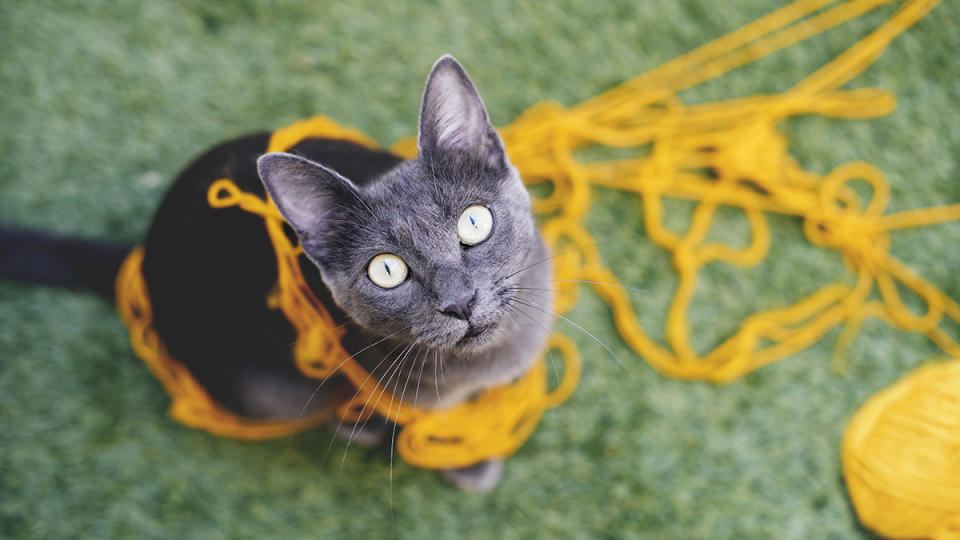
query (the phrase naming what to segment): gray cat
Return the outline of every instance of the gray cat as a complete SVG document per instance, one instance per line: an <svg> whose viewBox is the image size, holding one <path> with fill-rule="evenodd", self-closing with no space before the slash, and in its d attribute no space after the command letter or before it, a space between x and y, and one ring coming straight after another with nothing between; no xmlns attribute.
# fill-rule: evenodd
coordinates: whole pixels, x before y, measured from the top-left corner
<svg viewBox="0 0 960 540"><path fill-rule="evenodd" d="M287 153L266 154L257 161L260 176L274 201L297 235L306 255L315 263L336 304L371 337L392 336L377 347L373 356L406 364L394 377L381 376L381 382L395 389L403 379L402 399L420 407L448 407L485 388L509 382L526 372L543 349L551 316L533 305L549 307L550 263L531 213L530 198L489 121L482 100L462 67L450 55L437 60L427 80L420 116L417 159L406 161L362 187L324 165ZM464 489L490 489L498 482L501 466L498 460L447 473L448 477Z"/></svg>

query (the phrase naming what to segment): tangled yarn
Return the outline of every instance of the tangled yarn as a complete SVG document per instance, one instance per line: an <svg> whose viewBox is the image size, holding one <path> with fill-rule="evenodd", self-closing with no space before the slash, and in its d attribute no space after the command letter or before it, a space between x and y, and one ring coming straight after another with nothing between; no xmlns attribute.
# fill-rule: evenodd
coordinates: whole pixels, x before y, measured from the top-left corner
<svg viewBox="0 0 960 540"><path fill-rule="evenodd" d="M891 231L960 220L960 204L886 214L890 191L882 172L865 162L848 163L822 176L805 170L787 153L788 141L775 128L791 115L816 114L839 118L869 118L889 113L896 104L893 95L880 89L839 89L869 66L893 39L935 7L939 0L905 0L889 19L837 57L784 92L697 105L684 105L679 92L864 14L893 0L797 0L735 31L571 108L547 102L535 105L500 131L511 160L528 184L550 184L551 195L535 201L535 208L547 214L541 230L556 255L557 312L564 314L576 303L581 282L587 282L610 307L617 328L626 343L659 372L675 378L728 381L802 350L841 324L840 348L852 340L864 318L876 317L903 331L922 332L952 356L960 356L960 345L944 328L947 318L960 323L960 306L889 253ZM699 270L712 261L744 267L756 265L766 256L771 241L767 213L785 214L802 220L804 233L812 243L841 253L855 284L832 283L786 307L754 313L742 320L736 332L709 352L700 355L691 347L688 317ZM498 388L445 414L456 415L456 423L391 399L377 399L376 411L403 426L397 451L410 463L427 468L465 465L489 457L510 455L527 439L544 411L571 393L580 370L575 346L568 339L555 333L549 344L563 353L566 376L552 393L547 388L542 361L515 385ZM210 187L209 202L215 207L237 206L262 216L274 245L280 275L277 290L267 301L285 313L301 335L294 356L302 372L320 379L339 372L351 383L336 414L347 420L363 420L359 405L388 392L341 351L337 332L299 275L298 250L282 235L282 220L272 203L241 192L226 178ZM634 307L615 274L602 263L597 244L583 224L594 185L637 195L650 239L670 251L679 280L666 316L666 347L651 339L638 322ZM265 437L280 434L280 428L248 430L199 397L203 389L184 382L177 393L170 390L188 375L169 367L176 361L163 355L161 342L150 331L148 301L132 256L128 269L118 280L118 300L138 352L148 362L174 396L173 414L188 424L233 436ZM338 137L373 146L370 138L318 116L275 132L267 151L282 150L309 136ZM743 212L751 229L751 243L743 249L705 240L716 212L725 205ZM664 225L664 198L690 199L697 203L687 230L680 233ZM586 161L576 158L575 151L592 146L651 149L647 157ZM921 298L927 310L920 315L905 307L897 287L909 289ZM411 158L417 153L414 139L406 139L390 147L397 154ZM850 183L866 181L873 193L864 201Z"/></svg>

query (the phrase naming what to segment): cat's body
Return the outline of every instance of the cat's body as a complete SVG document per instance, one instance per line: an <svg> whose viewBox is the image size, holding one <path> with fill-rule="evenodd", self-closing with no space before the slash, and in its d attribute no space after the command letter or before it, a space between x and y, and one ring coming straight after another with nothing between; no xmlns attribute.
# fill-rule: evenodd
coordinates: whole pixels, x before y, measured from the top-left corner
<svg viewBox="0 0 960 540"><path fill-rule="evenodd" d="M292 361L296 332L280 310L268 307L266 299L277 283L276 259L261 217L235 207L219 209L208 206L206 195L210 185L219 178L230 178L243 191L265 196L264 187L257 174L256 162L267 145L269 133L246 136L211 148L181 173L161 204L145 241L144 277L152 300L157 329L172 355L185 365L217 402L242 415L257 418L298 418L309 400L311 410L327 405L325 392L312 396L318 381L302 375ZM477 351L433 350L417 347L407 353L405 362L415 369L412 375L405 370L392 376L399 398L404 383L409 382L404 400L421 407L447 406L486 386L505 383L523 374L541 350L550 318L529 309L527 315L512 316L502 343ZM337 322L348 331L341 342L350 354L362 351L356 358L377 376L386 379L391 358L398 361L407 339L389 339L370 347L387 333L374 333L356 324L333 300L316 266L302 257L301 270L312 290ZM368 187L381 175L403 164L401 158L342 140L309 139L291 148L291 152L336 170L360 187ZM549 262L516 275L523 285L535 290L549 288ZM548 259L542 242L524 256L527 266ZM527 302L543 299L548 294L542 291L523 298Z"/></svg>
<svg viewBox="0 0 960 540"><path fill-rule="evenodd" d="M262 132L230 141L212 148L184 170L167 193L154 218L144 244L143 274L150 294L157 330L171 354L184 364L216 401L239 415L257 418L297 418L318 382L302 375L293 363L293 346L298 336L281 310L269 308L265 300L277 282L276 258L261 217L235 207L219 209L211 207L205 198L210 185L219 178L230 178L241 190L264 197L266 193L257 173L256 161L266 149L270 135ZM340 171L364 185L403 160L384 152L375 152L346 141L309 139L290 150ZM338 323L352 327L347 316L332 300L315 266L306 261L300 266L309 286ZM326 406L323 395L310 401L313 407Z"/></svg>
<svg viewBox="0 0 960 540"><path fill-rule="evenodd" d="M211 208L206 193L214 180L230 177L241 190L263 196L268 191L306 253L300 265L310 288L346 333L341 343L386 387L404 401L423 408L450 406L487 387L507 383L527 371L544 348L550 324L550 262L530 211L530 199L487 117L483 104L464 70L450 56L438 60L427 81L420 117L419 159L405 161L388 153L341 140L307 139L282 154L264 154L270 134L252 134L214 147L182 172L158 209L144 244L143 273L153 307L155 327L170 353L184 364L216 401L239 415L257 418L296 418L329 403L325 388L315 395L318 382L301 374L293 363L294 329L280 310L269 307L266 299L277 283L276 259L261 218L237 208ZM500 476L496 460L450 473L460 487L489 490ZM0 253L0 274L29 278L30 267L8 253ZM116 252L112 251L98 268L116 265ZM34 258L36 263L64 260L52 255ZM75 280L54 274L50 281L73 284ZM13 241L11 252L31 238L27 235ZM104 278L93 289L103 291Z"/></svg>

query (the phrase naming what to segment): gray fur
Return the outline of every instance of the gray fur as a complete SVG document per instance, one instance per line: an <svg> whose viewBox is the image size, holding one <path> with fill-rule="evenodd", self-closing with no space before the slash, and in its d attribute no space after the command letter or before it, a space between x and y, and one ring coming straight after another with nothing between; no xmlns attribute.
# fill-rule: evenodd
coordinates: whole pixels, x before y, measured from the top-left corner
<svg viewBox="0 0 960 540"><path fill-rule="evenodd" d="M552 317L547 313L513 301L518 300L551 309L549 258L532 216L529 197L514 167L510 165L498 135L490 124L483 103L463 69L451 56L440 58L428 78L420 118L420 158L407 161L368 185L358 186L328 168L293 155L278 153L264 155L257 164L266 188L296 232L307 256L316 264L335 301L364 331L349 333L343 341L349 352L358 351L384 336L393 336L357 357L383 384L405 401L424 407L448 407L487 387L510 382L526 372L543 349ZM468 248L459 241L456 224L463 210L476 203L488 206L495 219L489 239ZM380 289L367 276L368 261L380 253L394 253L410 267L408 280L393 289ZM475 293L468 321L443 312L444 306ZM478 337L467 338L468 329L487 327ZM512 287L528 287L527 294L520 294Z"/></svg>

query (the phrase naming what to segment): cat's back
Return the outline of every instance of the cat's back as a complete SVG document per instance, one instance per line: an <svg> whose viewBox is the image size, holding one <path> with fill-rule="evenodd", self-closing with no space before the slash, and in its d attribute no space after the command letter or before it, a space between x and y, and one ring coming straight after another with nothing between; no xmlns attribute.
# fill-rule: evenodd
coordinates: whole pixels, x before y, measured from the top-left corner
<svg viewBox="0 0 960 540"><path fill-rule="evenodd" d="M264 198L265 191L256 171L256 159L265 152L271 135L263 131L214 146L184 169L166 194L153 220L145 242L144 276L152 302L157 329L168 350L184 364L217 401L235 410L244 409L244 396L235 378L275 377L300 379L289 352L297 336L280 311L268 309L265 299L276 283L276 260L261 217L236 207L213 209L206 200L210 184L221 178L229 178L242 190ZM403 161L399 157L346 141L308 138L289 151L327 165L360 185L366 184ZM343 317L333 306L314 266L305 263L302 268L310 285L337 320Z"/></svg>

